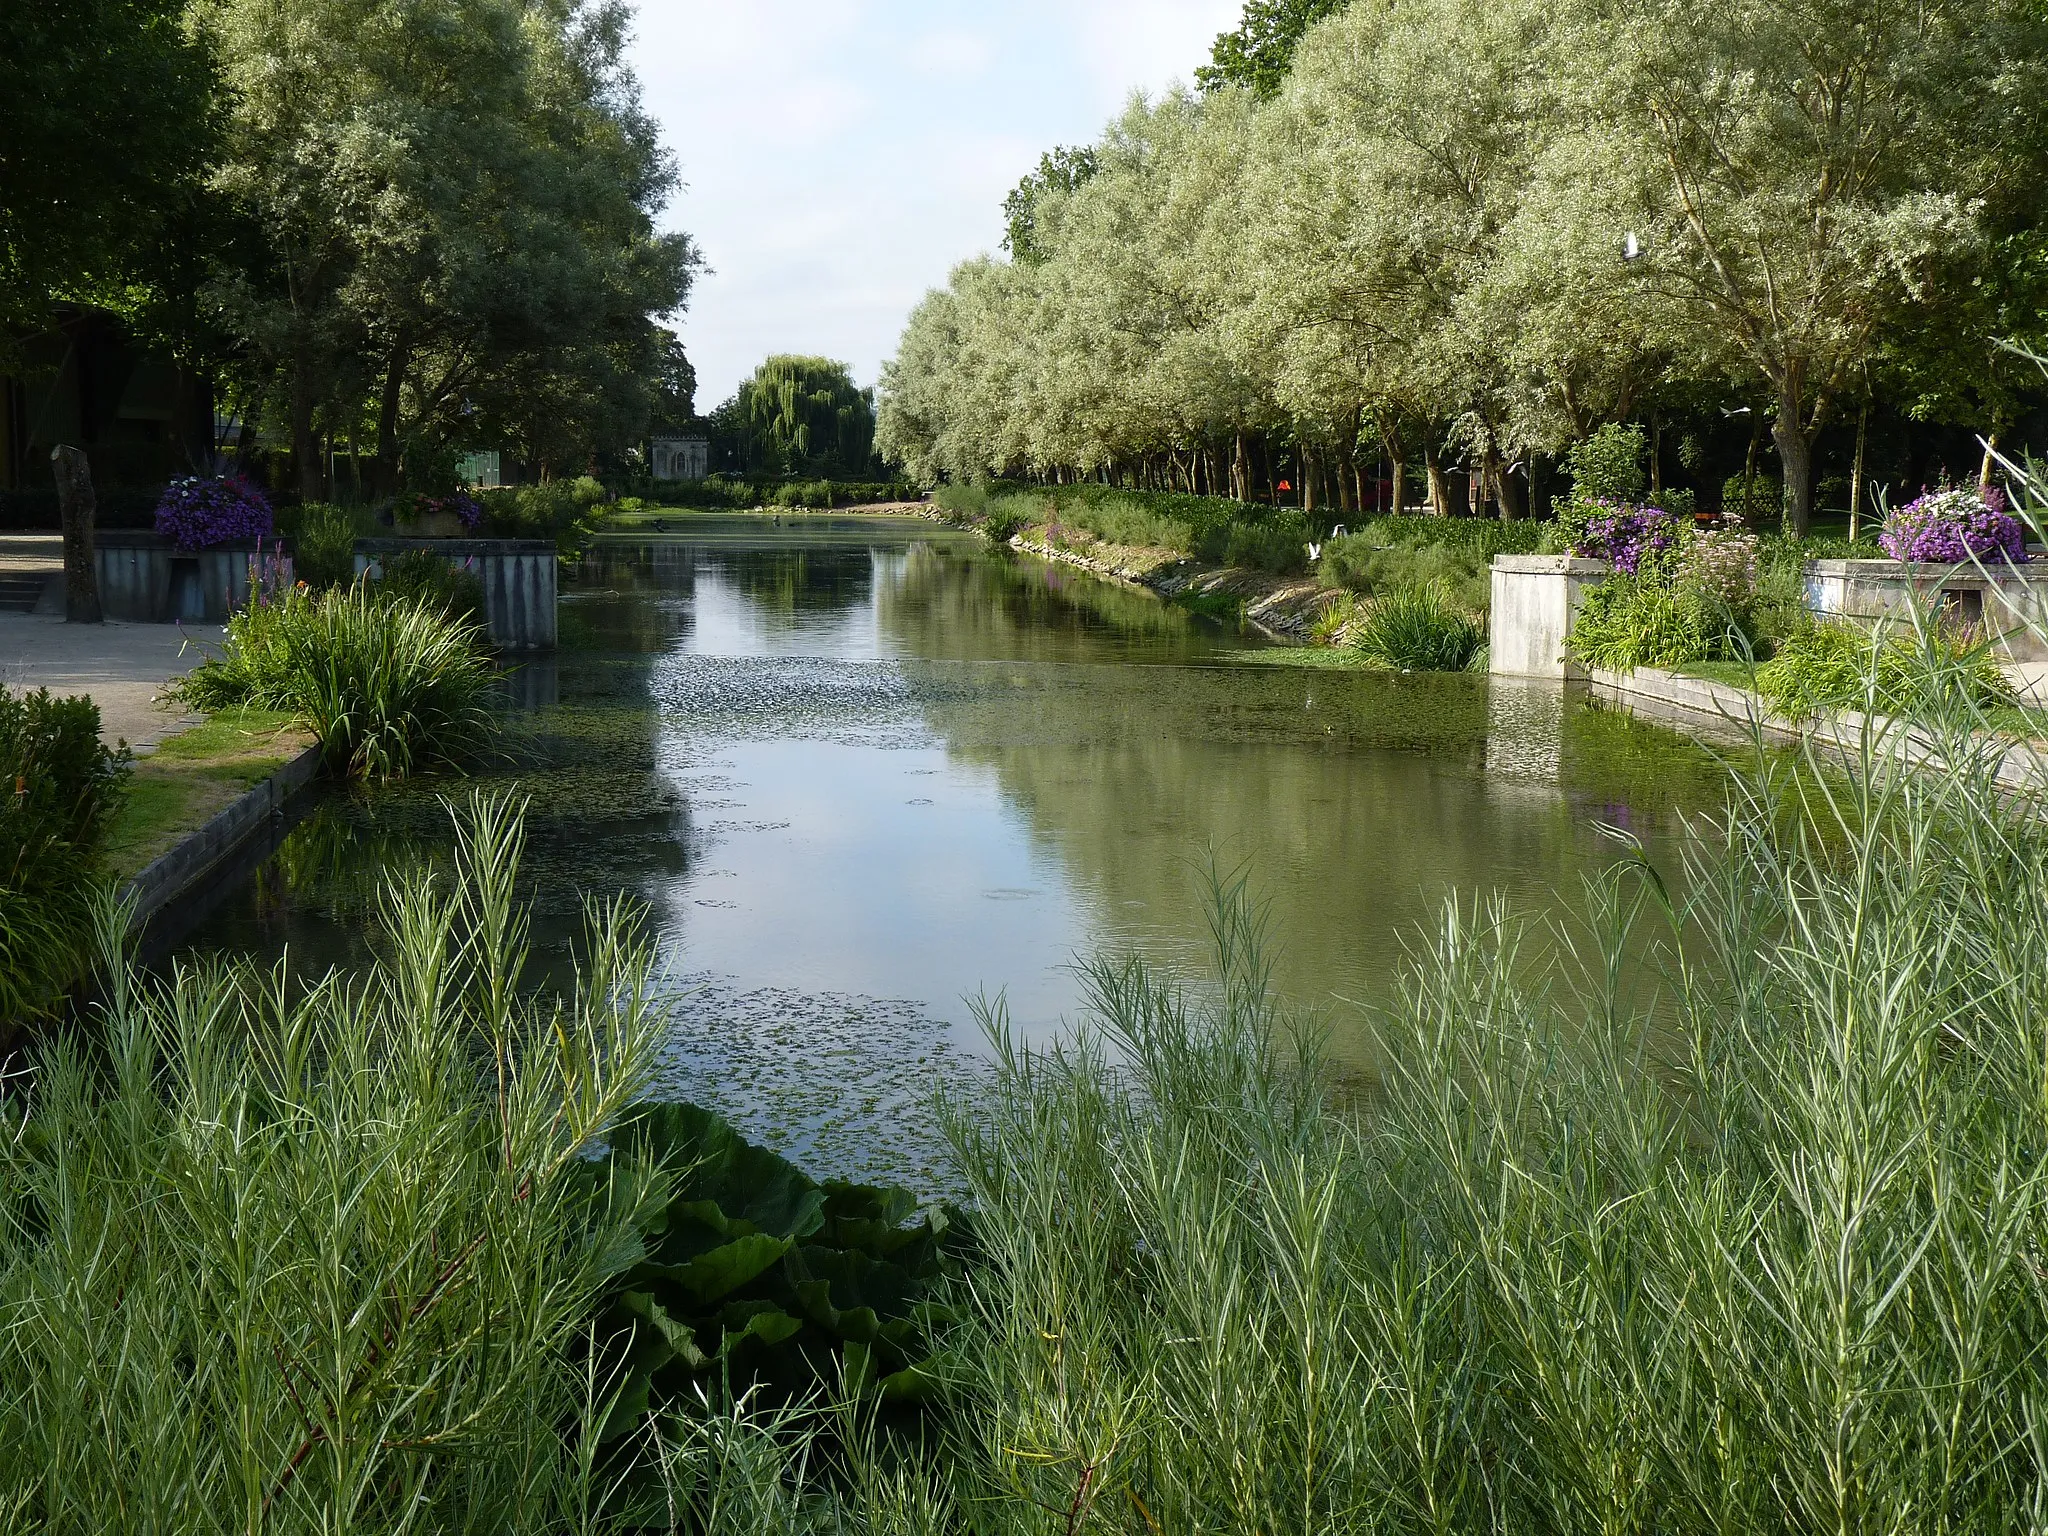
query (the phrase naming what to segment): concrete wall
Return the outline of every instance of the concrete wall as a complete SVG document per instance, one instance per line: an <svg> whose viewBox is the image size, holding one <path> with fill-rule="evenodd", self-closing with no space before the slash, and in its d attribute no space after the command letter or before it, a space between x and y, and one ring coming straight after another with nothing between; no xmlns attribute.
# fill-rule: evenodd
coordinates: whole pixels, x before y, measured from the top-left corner
<svg viewBox="0 0 2048 1536"><path fill-rule="evenodd" d="M1502 675L1559 678L1584 676L1565 656L1563 644L1588 590L1611 573L1607 562L1564 556L1504 555L1493 558L1491 575L1490 672Z"/></svg>
<svg viewBox="0 0 2048 1536"><path fill-rule="evenodd" d="M486 627L494 647L507 652L551 651L557 647L557 552L553 543L543 540L441 539L380 539L358 540L355 550L355 569L359 575L373 568L381 576L383 562L409 550L425 550L476 573L484 591Z"/></svg>
<svg viewBox="0 0 2048 1536"><path fill-rule="evenodd" d="M102 530L95 533L95 564L102 605L106 618L136 622L189 622L224 623L232 613L247 603L250 590L250 563L258 554L254 541L237 542L192 553L178 551L170 540L150 531ZM265 541L264 556L286 546Z"/></svg>
<svg viewBox="0 0 2048 1536"><path fill-rule="evenodd" d="M1805 566L1806 606L1816 614L1868 622L1884 618L1907 620L1915 603L1924 611L1937 598L1955 616L1983 625L1987 633L1999 636L1997 648L2005 659L2017 662L2048 662L2048 564L2013 567L2001 563L1962 567L1881 560L1815 560Z"/></svg>

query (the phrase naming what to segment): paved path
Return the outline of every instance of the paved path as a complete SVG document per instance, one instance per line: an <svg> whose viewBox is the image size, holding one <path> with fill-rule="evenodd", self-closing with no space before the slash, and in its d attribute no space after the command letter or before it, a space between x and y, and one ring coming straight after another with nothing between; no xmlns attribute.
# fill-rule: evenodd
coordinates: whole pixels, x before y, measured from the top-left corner
<svg viewBox="0 0 2048 1536"><path fill-rule="evenodd" d="M123 739L138 749L149 747L202 717L156 705L156 696L165 682L196 667L209 649L217 650L224 631L218 626L107 622L97 625L70 625L60 617L0 612L0 684L16 689L46 687L58 695L90 694L101 707L103 738L110 743Z"/></svg>

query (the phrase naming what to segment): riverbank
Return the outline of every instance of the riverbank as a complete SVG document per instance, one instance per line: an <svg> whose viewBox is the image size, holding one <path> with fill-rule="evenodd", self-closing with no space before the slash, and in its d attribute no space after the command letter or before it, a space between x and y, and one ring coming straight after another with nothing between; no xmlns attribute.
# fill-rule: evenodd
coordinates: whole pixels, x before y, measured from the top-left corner
<svg viewBox="0 0 2048 1536"><path fill-rule="evenodd" d="M313 735L286 712L233 708L162 740L149 755L138 760L121 809L108 835L105 869L123 883L206 827L229 806L303 756L313 744Z"/></svg>

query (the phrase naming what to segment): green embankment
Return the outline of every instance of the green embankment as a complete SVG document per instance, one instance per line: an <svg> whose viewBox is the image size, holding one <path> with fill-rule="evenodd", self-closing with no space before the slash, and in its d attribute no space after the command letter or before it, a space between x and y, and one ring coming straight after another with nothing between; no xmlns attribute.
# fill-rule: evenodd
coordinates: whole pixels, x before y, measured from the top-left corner
<svg viewBox="0 0 2048 1536"><path fill-rule="evenodd" d="M312 744L312 736L286 712L236 708L217 713L203 723L164 741L151 755L136 762L132 781L108 836L105 857L106 873L121 879L133 876L239 797L278 771Z"/></svg>

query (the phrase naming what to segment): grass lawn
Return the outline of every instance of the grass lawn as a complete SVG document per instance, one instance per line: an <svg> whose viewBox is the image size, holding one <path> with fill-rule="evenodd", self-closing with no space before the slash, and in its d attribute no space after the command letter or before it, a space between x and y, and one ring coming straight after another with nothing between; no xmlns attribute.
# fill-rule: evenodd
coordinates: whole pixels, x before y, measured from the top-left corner
<svg viewBox="0 0 2048 1536"><path fill-rule="evenodd" d="M120 878L132 876L251 788L288 763L312 743L312 737L286 713L233 708L217 714L201 724L163 741L150 756L138 759L128 793L109 835L106 859L108 873Z"/></svg>
<svg viewBox="0 0 2048 1536"><path fill-rule="evenodd" d="M1694 677L1754 692L1754 667L1751 663L1739 661L1708 661L1688 664L1673 669L1678 675Z"/></svg>

